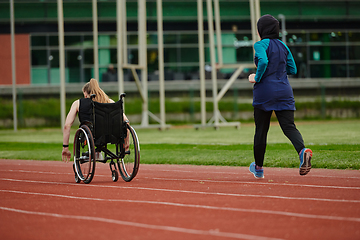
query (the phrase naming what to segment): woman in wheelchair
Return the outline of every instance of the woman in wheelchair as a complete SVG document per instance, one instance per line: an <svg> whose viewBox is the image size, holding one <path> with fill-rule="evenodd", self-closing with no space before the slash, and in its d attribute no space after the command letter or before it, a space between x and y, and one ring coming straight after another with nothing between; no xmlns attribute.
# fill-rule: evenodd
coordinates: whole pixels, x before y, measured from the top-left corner
<svg viewBox="0 0 360 240"><path fill-rule="evenodd" d="M79 129L74 140L74 169L76 182L80 182L82 180L86 183L91 182L94 173L95 163L97 161L101 161L105 163L107 159L111 159L110 168L112 172L113 181L117 181L118 177L116 166L112 159L117 159L117 161L120 173L125 181L130 181L136 175L139 162L139 150L137 137L134 129L129 124L126 116L123 112L123 122L126 123L126 136L123 140L124 145L120 147L128 156L125 157L124 154L120 154L115 155L110 151L107 148L106 144L111 142L101 143L101 146L96 145L96 141L92 140L94 142L87 145L91 146L90 151L85 151L80 154L79 159L75 155L82 151L79 146L85 149L84 145L86 145L89 140L87 136L82 137L84 131L86 136L87 129L92 138L94 134L92 124L90 128L85 124L95 122L95 106L94 102L101 103L115 103L100 87L96 79L92 79L83 86L82 90L84 97L73 102L69 112L66 118L65 125L63 131L63 141L62 160L65 162L69 162L71 155L69 148L69 143L70 131L77 114L81 124L80 128L85 128L78 135ZM90 170L86 170L87 174L84 174L82 168L85 164L90 165ZM101 151L104 151L105 155L105 159L102 158ZM82 143L78 143L81 137L85 139ZM95 149L96 146L96 155L91 149ZM130 153L135 155L129 159ZM121 155L121 162L119 162L119 156ZM117 153L119 152L117 145ZM87 160L82 160L86 158L87 154ZM106 157L108 155L111 157Z"/></svg>
<svg viewBox="0 0 360 240"><path fill-rule="evenodd" d="M78 113L80 122L87 121L92 121L91 117L92 111L92 107L90 97L92 94L96 94L94 101L102 103L114 103L114 101L108 97L108 96L100 87L96 79L92 79L83 86L82 90L84 97L73 102L70 110L66 118L65 124L63 132L63 141L62 160L68 163L71 157L71 153L69 149L69 143L70 131L73 124ZM128 122L128 120L124 113L124 120Z"/></svg>

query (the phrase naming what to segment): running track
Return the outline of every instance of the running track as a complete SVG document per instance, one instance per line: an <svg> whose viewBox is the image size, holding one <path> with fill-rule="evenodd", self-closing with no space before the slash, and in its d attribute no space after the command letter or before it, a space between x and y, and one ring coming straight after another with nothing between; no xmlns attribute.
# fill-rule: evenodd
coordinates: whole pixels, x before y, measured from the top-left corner
<svg viewBox="0 0 360 240"><path fill-rule="evenodd" d="M265 180L256 180L245 167L232 167L165 165L141 165L137 177L128 184L121 179L117 182L112 182L108 164L97 163L95 177L90 184L75 184L71 163L44 161L0 160L0 239L49 239L53 240L72 239L154 239L159 240L172 239L295 239L360 239L360 172L353 170L334 170L314 169L306 176L299 176L297 169L265 168Z"/></svg>

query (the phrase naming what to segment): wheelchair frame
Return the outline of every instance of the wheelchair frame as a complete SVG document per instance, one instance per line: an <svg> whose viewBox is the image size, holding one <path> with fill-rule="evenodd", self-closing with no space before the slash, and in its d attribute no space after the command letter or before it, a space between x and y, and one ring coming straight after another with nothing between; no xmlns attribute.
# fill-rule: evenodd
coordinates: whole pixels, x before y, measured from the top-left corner
<svg viewBox="0 0 360 240"><path fill-rule="evenodd" d="M120 100L115 103L103 104L92 101L96 94L90 96L92 107L92 122L88 121L82 122L75 134L73 151L74 157L73 170L75 174L75 180L78 184L82 181L85 183L90 183L94 177L96 162L106 163L110 159L109 165L112 175L112 179L115 183L119 177L118 171L125 182L130 182L137 174L140 162L140 151L139 142L135 130L130 126L128 121L124 121L123 116L123 99L126 93L120 94ZM108 149L108 144L115 144L116 153ZM102 156L102 151L105 155L103 159L98 159L97 154ZM105 124L104 121L99 123L95 120L103 119L109 124ZM100 109L101 105L106 109Z"/></svg>

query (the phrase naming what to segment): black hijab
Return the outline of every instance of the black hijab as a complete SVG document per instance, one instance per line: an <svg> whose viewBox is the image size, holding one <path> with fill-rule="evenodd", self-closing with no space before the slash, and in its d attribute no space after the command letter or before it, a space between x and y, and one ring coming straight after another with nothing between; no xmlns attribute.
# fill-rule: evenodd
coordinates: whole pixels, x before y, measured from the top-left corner
<svg viewBox="0 0 360 240"><path fill-rule="evenodd" d="M279 37L279 23L277 19L276 19L272 16L268 14L259 18L257 25L258 31L261 39L269 38L270 39L278 39Z"/></svg>

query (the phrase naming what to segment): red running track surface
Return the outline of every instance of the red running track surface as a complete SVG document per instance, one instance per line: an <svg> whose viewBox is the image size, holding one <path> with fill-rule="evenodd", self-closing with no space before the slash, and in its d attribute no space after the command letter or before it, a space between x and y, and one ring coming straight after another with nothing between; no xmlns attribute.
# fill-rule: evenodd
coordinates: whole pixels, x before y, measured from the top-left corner
<svg viewBox="0 0 360 240"><path fill-rule="evenodd" d="M97 163L94 180L89 184L75 184L71 163L44 161L0 160L0 239L49 239L53 240L72 239L142 239L171 240L184 239L360 239L360 172L355 170L336 170L314 169L306 176L300 176L297 169L265 168L265 180L256 180L246 167L194 166L174 165L141 165L137 177L128 184L120 178L118 182L112 182L110 170L108 164Z"/></svg>

